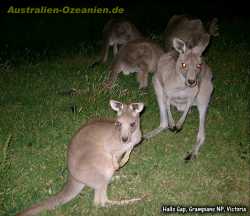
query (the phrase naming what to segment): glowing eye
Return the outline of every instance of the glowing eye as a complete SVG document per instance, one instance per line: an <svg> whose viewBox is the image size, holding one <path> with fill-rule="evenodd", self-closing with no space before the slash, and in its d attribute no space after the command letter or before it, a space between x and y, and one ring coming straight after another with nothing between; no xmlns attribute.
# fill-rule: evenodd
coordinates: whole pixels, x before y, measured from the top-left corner
<svg viewBox="0 0 250 216"><path fill-rule="evenodd" d="M121 127L122 124L121 123L117 121L116 123L115 121L115 126L120 127Z"/></svg>
<svg viewBox="0 0 250 216"><path fill-rule="evenodd" d="M184 63L181 64L182 68L186 68L187 65Z"/></svg>
<svg viewBox="0 0 250 216"><path fill-rule="evenodd" d="M195 66L199 69L201 69L202 65L203 64L198 64Z"/></svg>
<svg viewBox="0 0 250 216"><path fill-rule="evenodd" d="M134 122L129 125L133 128L134 126L135 128L136 123Z"/></svg>

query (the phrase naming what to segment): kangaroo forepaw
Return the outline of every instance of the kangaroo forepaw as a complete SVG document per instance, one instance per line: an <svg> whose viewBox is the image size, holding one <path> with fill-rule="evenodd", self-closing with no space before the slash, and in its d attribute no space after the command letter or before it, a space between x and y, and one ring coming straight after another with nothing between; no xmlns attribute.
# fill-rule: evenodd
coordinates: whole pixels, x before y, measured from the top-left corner
<svg viewBox="0 0 250 216"><path fill-rule="evenodd" d="M194 160L198 157L195 155L196 154L190 153L184 158L186 159L184 159L186 163L192 160Z"/></svg>

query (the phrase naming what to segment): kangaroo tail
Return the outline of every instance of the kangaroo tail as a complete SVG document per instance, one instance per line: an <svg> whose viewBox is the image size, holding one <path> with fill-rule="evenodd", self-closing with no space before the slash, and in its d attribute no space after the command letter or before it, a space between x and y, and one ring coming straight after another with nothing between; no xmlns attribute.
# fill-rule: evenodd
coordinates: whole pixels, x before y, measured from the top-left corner
<svg viewBox="0 0 250 216"><path fill-rule="evenodd" d="M58 206L64 204L68 202L78 195L80 193L84 186L84 184L75 180L72 176L69 176L67 182L63 188L62 191L55 195L49 198L48 199L34 205L20 213L17 214L17 216L31 216L36 215L42 211L46 210L50 210L53 209Z"/></svg>
<svg viewBox="0 0 250 216"><path fill-rule="evenodd" d="M112 200L108 200L107 203L109 205L124 205L131 204L138 201L143 200L140 198L132 198L134 199L124 200L118 201Z"/></svg>
<svg viewBox="0 0 250 216"><path fill-rule="evenodd" d="M125 205L132 204L132 203L140 201L144 199L149 195L146 194L141 197L135 198L134 198L126 200L114 201L116 200L107 200L107 205L111 206L112 205Z"/></svg>
<svg viewBox="0 0 250 216"><path fill-rule="evenodd" d="M219 36L219 31L218 22L218 18L213 18L208 24L208 33L212 36Z"/></svg>

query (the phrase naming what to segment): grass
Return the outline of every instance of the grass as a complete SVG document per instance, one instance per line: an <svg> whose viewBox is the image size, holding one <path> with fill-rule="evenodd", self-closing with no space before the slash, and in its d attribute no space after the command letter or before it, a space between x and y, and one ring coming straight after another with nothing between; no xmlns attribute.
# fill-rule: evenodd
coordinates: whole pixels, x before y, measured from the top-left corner
<svg viewBox="0 0 250 216"><path fill-rule="evenodd" d="M147 194L147 198L142 202L129 206L106 208L97 208L92 205L93 191L87 188L73 201L50 212L40 214L57 216L68 215L160 215L161 205L201 206L232 205L249 206L250 200L250 172L249 133L248 86L250 70L250 53L248 45L240 40L233 40L233 34L225 32L219 38L215 38L205 55L214 72L214 83L215 89L211 102L207 118L206 131L206 140L196 161L185 164L183 158L191 148L195 141L198 123L198 114L196 109L188 116L182 132L177 135L170 132L165 132L143 143L134 149L128 164L116 174L122 177L111 183L108 192L111 199L129 198ZM103 91L100 84L107 76L107 67L101 65L92 70L88 66L94 57L88 57L88 52L82 52L67 56L63 55L59 57L40 61L23 63L15 66L2 67L0 83L0 153L1 157L0 176L0 215L7 216L14 215L19 211L59 191L66 180L66 155L67 145L72 135L81 124L94 117L115 117L109 106L109 99L114 99L126 102L137 101L144 101L146 108L141 118L143 132L147 132L158 126L159 122L158 108L152 84L146 92L139 91L134 75L128 76L121 75L114 89L109 92ZM77 94L70 96L59 94L73 88L77 90Z"/></svg>

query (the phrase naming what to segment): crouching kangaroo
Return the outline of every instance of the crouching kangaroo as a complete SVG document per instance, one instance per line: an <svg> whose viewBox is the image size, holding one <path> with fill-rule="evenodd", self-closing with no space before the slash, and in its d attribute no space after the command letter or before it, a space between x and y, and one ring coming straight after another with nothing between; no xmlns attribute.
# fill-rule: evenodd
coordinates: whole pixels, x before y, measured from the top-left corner
<svg viewBox="0 0 250 216"><path fill-rule="evenodd" d="M109 77L104 86L107 88L112 88L113 83L116 81L120 72L123 72L124 76L137 71L137 80L139 83L139 87L140 89L148 87L148 78L149 72L155 72L157 67L157 63L160 57L164 53L162 48L154 42L148 39L139 39L128 42L124 47L123 46L111 65Z"/></svg>
<svg viewBox="0 0 250 216"><path fill-rule="evenodd" d="M153 83L160 111L160 127L146 134L145 138L149 138L154 136L166 128L176 132L180 131L191 106L197 106L199 113L199 127L196 144L194 145L191 153L186 158L186 160L194 159L197 156L199 149L204 142L205 138L205 122L206 114L213 88L212 79L212 73L209 67L202 58L202 54L209 42L210 35L204 34L199 43L192 48L187 47L185 42L175 37L172 44L176 51L171 51L165 54L160 58L157 71L153 78ZM171 105L176 107L178 111L183 112L182 116L177 123L175 123L170 110Z"/></svg>
<svg viewBox="0 0 250 216"><path fill-rule="evenodd" d="M219 35L218 26L218 19L214 18L209 22L205 26L203 23L200 19L194 18L184 15L175 15L170 18L165 31L165 45L166 51L169 51L173 49L173 38L178 38L182 40L186 43L187 46L192 47L197 46L200 40L205 34L209 34L211 36L217 36Z"/></svg>
<svg viewBox="0 0 250 216"><path fill-rule="evenodd" d="M112 201L107 198L107 188L115 171L126 163L133 148L137 144L141 141L140 118L139 116L144 107L143 103L132 103L128 105L112 100L111 99L110 104L113 110L117 111L118 116L117 116L116 120L96 120L82 126L73 137L68 149L68 164L69 174L67 182L61 192L46 200L32 206L21 213L17 214L19 216L26 216L35 215L44 210L50 210L71 200L81 192L85 185L95 189L94 204L102 206L116 204L121 205L128 204L139 200L143 198L136 198L128 200L118 201Z"/></svg>
<svg viewBox="0 0 250 216"><path fill-rule="evenodd" d="M103 45L101 57L101 62L104 63L107 61L108 57L109 47L113 47L113 55L116 56L118 52L118 46L127 44L127 42L140 38L142 38L142 34L139 31L134 24L127 20L120 20L110 19L104 27L103 32Z"/></svg>

